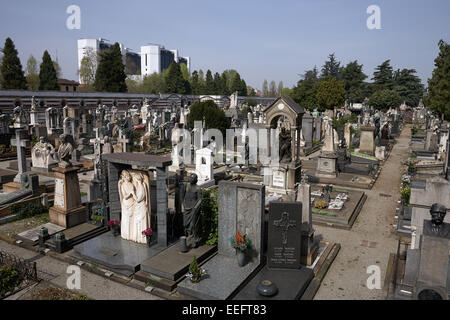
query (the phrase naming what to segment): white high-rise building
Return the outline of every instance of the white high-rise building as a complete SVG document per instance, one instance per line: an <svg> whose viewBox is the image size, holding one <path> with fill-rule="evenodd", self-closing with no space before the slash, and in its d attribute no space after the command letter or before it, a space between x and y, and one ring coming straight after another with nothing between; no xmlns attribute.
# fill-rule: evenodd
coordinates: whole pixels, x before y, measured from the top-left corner
<svg viewBox="0 0 450 320"><path fill-rule="evenodd" d="M150 75L154 73L161 73L169 67L172 62L185 63L190 72L190 57L182 57L178 55L178 50L169 50L160 45L154 44L150 44L152 45L141 46L141 75L143 76Z"/></svg>
<svg viewBox="0 0 450 320"><path fill-rule="evenodd" d="M140 74L141 79L144 76L162 72L168 68L172 62L184 63L190 71L190 57L180 57L177 50L167 50L161 45L147 45L141 47L141 52L137 53L130 49L119 43L125 67L125 71L127 75L137 77L135 76ZM100 38L98 39L78 39L78 69L80 69L83 57L91 50L96 57L104 50L111 48L114 45L105 39ZM83 83L81 76L78 82Z"/></svg>

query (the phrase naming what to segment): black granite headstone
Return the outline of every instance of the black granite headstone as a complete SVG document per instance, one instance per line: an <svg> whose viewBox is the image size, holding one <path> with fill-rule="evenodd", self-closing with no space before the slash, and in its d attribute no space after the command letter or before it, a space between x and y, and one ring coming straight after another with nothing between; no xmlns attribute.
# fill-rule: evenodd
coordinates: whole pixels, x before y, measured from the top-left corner
<svg viewBox="0 0 450 320"><path fill-rule="evenodd" d="M269 268L277 268L296 269L300 268L301 244L302 205L300 202L284 202L274 201L270 203L269 212L268 239L268 243L267 264Z"/></svg>

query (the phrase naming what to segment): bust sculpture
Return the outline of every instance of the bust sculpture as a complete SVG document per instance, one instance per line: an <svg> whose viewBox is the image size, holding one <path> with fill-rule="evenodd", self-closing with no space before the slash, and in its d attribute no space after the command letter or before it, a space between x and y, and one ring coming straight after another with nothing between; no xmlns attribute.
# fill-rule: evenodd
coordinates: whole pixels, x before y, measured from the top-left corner
<svg viewBox="0 0 450 320"><path fill-rule="evenodd" d="M32 159L33 167L45 167L52 163L53 159L51 158L51 154L54 153L54 148L50 143L46 142L44 137L42 135L39 140L40 141L36 143L32 149Z"/></svg>
<svg viewBox="0 0 450 320"><path fill-rule="evenodd" d="M431 220L425 220L423 228L423 234L433 236L446 238L450 239L450 224L444 223L444 219L446 215L446 208L443 204L435 203L430 207Z"/></svg>
<svg viewBox="0 0 450 320"><path fill-rule="evenodd" d="M57 152L58 158L60 162L59 161L59 166L64 167L64 168L72 166L70 160L72 156L73 149L73 145L71 141L72 136L65 134L61 134L60 137L60 145Z"/></svg>
<svg viewBox="0 0 450 320"><path fill-rule="evenodd" d="M200 230L200 207L202 198L201 189L197 185L198 178L196 174L191 174L189 183L184 183L184 187L181 194L183 215L183 224L185 232L187 238L186 243L188 247L197 247L201 239L199 234Z"/></svg>

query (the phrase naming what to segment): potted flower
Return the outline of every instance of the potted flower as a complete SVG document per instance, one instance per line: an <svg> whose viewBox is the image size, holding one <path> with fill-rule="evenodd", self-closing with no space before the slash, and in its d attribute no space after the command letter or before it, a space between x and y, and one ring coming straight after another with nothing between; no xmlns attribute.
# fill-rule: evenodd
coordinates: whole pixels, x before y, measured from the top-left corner
<svg viewBox="0 0 450 320"><path fill-rule="evenodd" d="M142 232L142 236L143 234L146 238L147 242L147 246L150 247L151 243L152 236L153 232L151 228L150 227L148 228L143 231Z"/></svg>
<svg viewBox="0 0 450 320"><path fill-rule="evenodd" d="M233 236L230 240L232 246L236 251L237 255L238 265L242 267L243 266L245 265L246 255L247 251L251 248L251 240L246 236L248 235L243 235L238 231L237 231L234 237Z"/></svg>
<svg viewBox="0 0 450 320"><path fill-rule="evenodd" d="M187 279L188 277L192 283L197 283L201 280L202 276L203 276L207 274L205 270L204 269L199 267L195 255L189 267L189 272L190 273L186 274Z"/></svg>
<svg viewBox="0 0 450 320"><path fill-rule="evenodd" d="M110 220L109 222L108 220L108 225L111 229L113 233L114 236L116 236L120 235L120 222L117 220Z"/></svg>

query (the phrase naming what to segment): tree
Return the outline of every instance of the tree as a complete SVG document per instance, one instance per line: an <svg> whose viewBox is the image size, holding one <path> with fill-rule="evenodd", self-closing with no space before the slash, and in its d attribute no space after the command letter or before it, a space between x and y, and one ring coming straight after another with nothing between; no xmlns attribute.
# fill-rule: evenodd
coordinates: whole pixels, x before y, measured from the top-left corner
<svg viewBox="0 0 450 320"><path fill-rule="evenodd" d="M191 88L192 94L197 95L201 94L202 90L201 85L199 79L199 75L198 71L195 70L192 74L191 77Z"/></svg>
<svg viewBox="0 0 450 320"><path fill-rule="evenodd" d="M276 97L277 92L276 91L276 84L274 80L273 79L270 83L269 88L269 97Z"/></svg>
<svg viewBox="0 0 450 320"><path fill-rule="evenodd" d="M402 102L402 100L400 96L396 91L392 90L385 89L383 90L379 90L375 92L370 96L369 101L369 105L379 110L386 110L390 108L395 108L399 107Z"/></svg>
<svg viewBox="0 0 450 320"><path fill-rule="evenodd" d="M100 60L96 72L94 86L97 91L106 92L127 92L127 87L125 81L126 78L125 69L119 44L115 43L111 49L103 51L100 55Z"/></svg>
<svg viewBox="0 0 450 320"><path fill-rule="evenodd" d="M143 93L154 94L158 94L166 92L164 75L163 74L153 73L153 74L145 76L143 79L142 83L140 86L140 92Z"/></svg>
<svg viewBox="0 0 450 320"><path fill-rule="evenodd" d="M363 65L358 64L357 60L349 63L344 67L343 67L341 71L342 81L344 81L344 84L346 92L347 98L351 103L356 102L362 102L365 97L364 92L364 80L368 77L362 71Z"/></svg>
<svg viewBox="0 0 450 320"><path fill-rule="evenodd" d="M224 71L223 71L221 75L221 86L222 90L221 94L223 95L227 95L227 96L231 94L229 85L228 84L228 73Z"/></svg>
<svg viewBox="0 0 450 320"><path fill-rule="evenodd" d="M62 74L61 68L57 60L53 60L55 61L52 61L57 77L58 78L60 78Z"/></svg>
<svg viewBox="0 0 450 320"><path fill-rule="evenodd" d="M317 89L319 84L318 71L315 66L312 70L308 70L297 83L297 86L294 87L289 95L291 97L303 108L312 111L319 107L317 100Z"/></svg>
<svg viewBox="0 0 450 320"><path fill-rule="evenodd" d="M5 42L4 48L2 50L3 54L2 63L0 67L0 71L2 75L1 84L2 89L9 90L7 89L12 89L27 90L27 84L19 57L18 58L18 53L12 40L8 37Z"/></svg>
<svg viewBox="0 0 450 320"><path fill-rule="evenodd" d="M95 81L96 70L98 65L98 57L97 55L92 48L87 48L85 51L84 55L80 63L80 68L78 71L80 78L81 83L84 84L89 85L93 85Z"/></svg>
<svg viewBox="0 0 450 320"><path fill-rule="evenodd" d="M429 107L440 115L445 117L446 120L450 120L450 45L441 39L438 44L439 49L439 53L434 62L435 68L433 71L432 76L428 81L428 94L426 97L425 102Z"/></svg>
<svg viewBox="0 0 450 320"><path fill-rule="evenodd" d="M391 65L390 64L390 60L386 60L380 65L376 67L372 80L374 81L373 84L375 91L377 90L392 89L394 84L393 77L393 69Z"/></svg>
<svg viewBox="0 0 450 320"><path fill-rule="evenodd" d="M283 87L283 83L281 80L278 85L277 92L277 96L281 96L282 95Z"/></svg>
<svg viewBox="0 0 450 320"><path fill-rule="evenodd" d="M165 78L165 90L167 93L190 94L191 90L190 86L189 81L185 80L181 71L180 64L175 62L172 62L168 69L168 72Z"/></svg>
<svg viewBox="0 0 450 320"><path fill-rule="evenodd" d="M245 91L244 93L243 85L240 75L236 72L233 77L232 80L230 89L231 93L238 92L238 95L242 96L246 96L246 84L245 87Z"/></svg>
<svg viewBox="0 0 450 320"><path fill-rule="evenodd" d="M214 94L218 95L222 94L223 91L221 85L221 81L220 76L218 72L217 71L214 75L213 81L214 87Z"/></svg>
<svg viewBox="0 0 450 320"><path fill-rule="evenodd" d="M262 86L262 93L263 97L268 97L269 93L268 84L268 82L265 78Z"/></svg>
<svg viewBox="0 0 450 320"><path fill-rule="evenodd" d="M333 109L343 105L345 101L345 91L344 82L340 81L333 77L330 77L326 80L321 81L317 89L317 101L319 105L319 110L323 111L327 109Z"/></svg>
<svg viewBox="0 0 450 320"><path fill-rule="evenodd" d="M322 79L326 79L329 77L333 77L337 79L340 79L340 62L336 60L334 52L328 56L328 59L323 66L321 72L322 70L321 77Z"/></svg>
<svg viewBox="0 0 450 320"><path fill-rule="evenodd" d="M188 68L186 64L182 63L178 64L180 65L180 69L184 79L187 81L190 81L190 73Z"/></svg>
<svg viewBox="0 0 450 320"><path fill-rule="evenodd" d="M194 128L194 121L203 121L205 118L205 123L206 129L214 128L220 130L224 134L230 126L229 122L225 115L224 111L219 108L211 99L207 101L201 102L198 101L191 105L190 110L188 121L190 128Z"/></svg>
<svg viewBox="0 0 450 320"><path fill-rule="evenodd" d="M419 104L419 102L423 97L424 91L424 87L421 82L420 78L415 75L416 71L415 69L404 69L398 70L394 73L393 81L394 79L394 85L393 89L399 94L401 98L406 104L410 106L415 107Z"/></svg>
<svg viewBox="0 0 450 320"><path fill-rule="evenodd" d="M40 66L39 79L39 90L59 90L57 74L52 60L47 50L45 50L42 59Z"/></svg>
<svg viewBox="0 0 450 320"><path fill-rule="evenodd" d="M204 94L212 95L215 93L214 82L211 70L208 69L206 75L205 79Z"/></svg>
<svg viewBox="0 0 450 320"><path fill-rule="evenodd" d="M29 59L28 59L25 73L26 75L26 80L28 84L28 89L34 91L38 90L39 88L39 75L37 69L37 62L33 55L30 55Z"/></svg>

